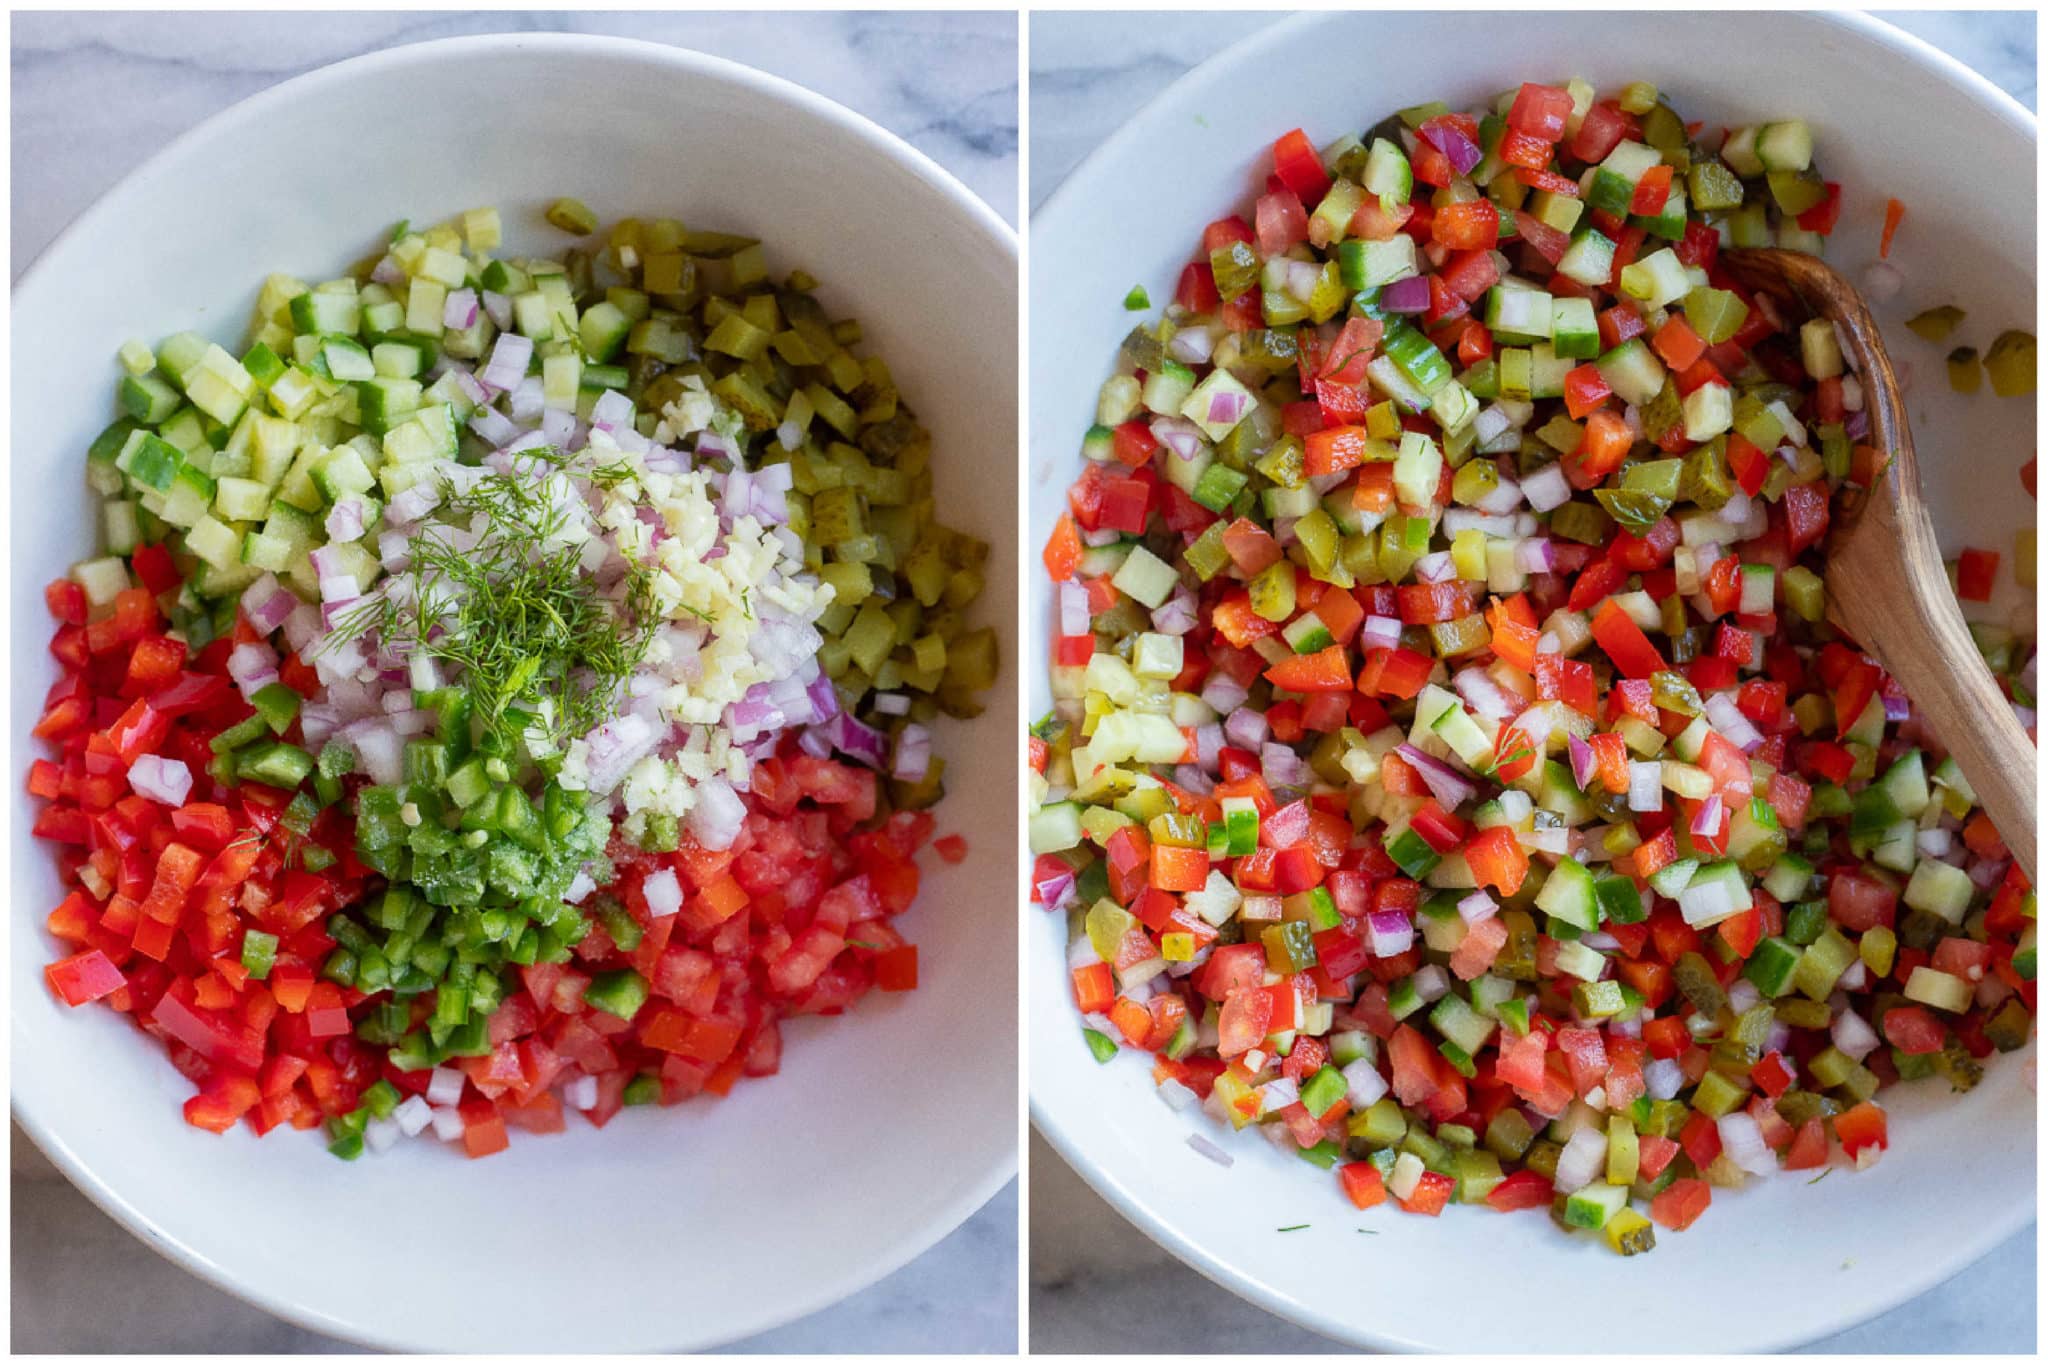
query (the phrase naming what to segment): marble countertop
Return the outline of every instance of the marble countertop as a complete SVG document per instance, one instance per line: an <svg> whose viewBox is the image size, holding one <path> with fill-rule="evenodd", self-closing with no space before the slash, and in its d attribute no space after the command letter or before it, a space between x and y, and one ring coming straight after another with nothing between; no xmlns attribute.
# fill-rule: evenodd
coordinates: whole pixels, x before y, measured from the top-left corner
<svg viewBox="0 0 2048 1365"><path fill-rule="evenodd" d="M1031 1199L1030 1345L1033 1352L1327 1352L1332 1343L1215 1288L1107 1207L1036 1133L1030 1143ZM1272 13L1118 14L1062 12L1033 14L1030 34L1031 202L1035 210L1096 144L1190 67L1276 20ZM1958 1277L1881 1317L1807 1348L1816 1353L2032 1352L2036 1341L2036 1230L2030 1227ZM2037 104L2035 18L2031 12L2008 13L1887 13L1881 17L1965 61L2033 109Z"/></svg>
<svg viewBox="0 0 2048 1365"><path fill-rule="evenodd" d="M1008 13L451 14L400 13L18 15L12 27L12 276L17 277L72 218L154 152L206 116L287 77L373 49L459 34L553 30L637 36L720 54L796 81L873 119L933 157L1014 224L1018 218L1017 19ZM73 1189L17 1130L12 1145L12 1346L22 1352L334 1353L351 1347L275 1319L158 1258ZM913 1264L845 1303L729 1348L748 1353L887 1352L1013 1352L1018 1338L1016 1282L1017 1196L1014 1182L959 1229ZM112 90L123 98L81 98L79 93Z"/></svg>

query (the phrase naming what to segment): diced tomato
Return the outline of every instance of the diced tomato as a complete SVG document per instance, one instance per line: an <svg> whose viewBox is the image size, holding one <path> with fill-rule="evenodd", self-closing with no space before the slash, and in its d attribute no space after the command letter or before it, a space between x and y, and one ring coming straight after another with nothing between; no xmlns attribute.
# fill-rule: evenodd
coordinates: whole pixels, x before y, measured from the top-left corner
<svg viewBox="0 0 2048 1365"><path fill-rule="evenodd" d="M1274 145L1274 173L1288 189L1294 192L1302 204L1319 203L1330 187L1330 180L1318 152L1302 130L1296 129L1283 135Z"/></svg>

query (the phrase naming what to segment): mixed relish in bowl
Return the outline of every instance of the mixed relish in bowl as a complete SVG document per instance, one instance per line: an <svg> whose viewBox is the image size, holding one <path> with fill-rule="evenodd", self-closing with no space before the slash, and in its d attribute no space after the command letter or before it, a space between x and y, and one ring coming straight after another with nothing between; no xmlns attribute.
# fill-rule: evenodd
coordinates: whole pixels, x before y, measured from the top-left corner
<svg viewBox="0 0 2048 1365"><path fill-rule="evenodd" d="M1638 82L1605 98L1576 81L1522 85L1473 115L1427 104L1319 151L1299 129L1280 138L1253 213L1211 222L1164 315L1131 330L1083 445L1085 464L1043 558L1055 586L1050 713L1033 730L1032 900L1070 922L1066 969L1096 1057L1149 1052L1160 1096L1330 1169L1349 1201L1435 1215L1451 1202L1540 1209L1630 1255L1696 1220L1719 1190L1778 1173L1875 1162L1888 1143L1884 1088L1921 1077L1967 1091L1990 1056L2028 1042L2035 1008L2035 896L1956 767L1877 663L1827 625L1821 554L1840 495L1884 476L1857 375L1830 323L1788 316L1718 268L1723 244L1821 250L1842 212L1799 119L1708 131ZM1984 625L1977 643L2032 726L2034 644Z"/></svg>
<svg viewBox="0 0 2048 1365"><path fill-rule="evenodd" d="M920 851L963 859L959 837L933 838L944 764L931 750L937 715L972 716L996 674L994 631L968 623L989 547L937 520L929 438L854 321L829 319L803 272L772 278L760 242L662 219L622 221L603 235L583 204L558 200L546 219L582 242L554 258L504 255L496 209L417 231L405 223L351 273L316 285L270 275L240 357L192 332L121 348L120 418L91 445L85 474L101 500L105 549L47 587L61 677L48 695L28 784L70 892L47 918L62 955L46 976L66 1005L103 1002L161 1041L196 1089L184 1116L207 1130L323 1127L343 1158L429 1131L482 1157L507 1145L507 1127L559 1131L572 1110L601 1127L625 1105L674 1103L778 1070L784 1019L840 1013L869 992L913 989L919 959L895 921L918 894Z"/></svg>

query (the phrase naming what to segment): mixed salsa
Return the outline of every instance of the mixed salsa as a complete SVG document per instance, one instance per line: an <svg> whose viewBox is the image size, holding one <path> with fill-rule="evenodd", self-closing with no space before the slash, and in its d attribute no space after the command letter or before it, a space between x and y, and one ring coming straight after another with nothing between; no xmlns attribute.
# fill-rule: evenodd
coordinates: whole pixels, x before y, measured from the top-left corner
<svg viewBox="0 0 2048 1365"><path fill-rule="evenodd" d="M772 277L760 242L667 219L625 220L601 235L587 207L564 199L545 216L581 242L553 258L508 255L494 208L425 229L401 223L377 252L336 280L267 277L240 356L192 332L122 347L118 418L90 446L85 475L100 498L104 550L46 588L61 676L47 696L28 784L69 892L49 914L49 987L68 1006L102 1002L160 1041L195 1088L184 1117L208 1130L322 1127L345 1159L430 1131L480 1157L506 1147L508 1128L558 1132L572 1110L601 1127L626 1105L675 1103L778 1070L785 1019L841 1013L869 992L914 989L919 955L896 922L918 895L921 852L962 860L959 836L933 838L945 763L932 749L936 716L972 717L996 675L995 632L969 623L989 547L937 519L929 435L854 322L829 318L803 271Z"/></svg>
<svg viewBox="0 0 2048 1365"><path fill-rule="evenodd" d="M1887 1147L1886 1087L1924 1077L1968 1091L1990 1056L2028 1043L2036 1005L2036 896L1939 741L1876 661L1827 625L1822 548L1841 496L1884 476L1857 372L1834 328L1744 289L1720 265L1724 245L1822 250L1843 209L1801 120L1707 130L1641 82L1607 95L1575 81L1521 85L1473 114L1425 104L1320 149L1299 129L1280 137L1253 212L1209 223L1164 313L1128 333L1043 561L1054 586L1050 712L1030 735L1032 900L1069 924L1065 969L1095 1057L1148 1053L1159 1096L1328 1169L1350 1203L1436 1215L1450 1202L1538 1210L1629 1255L1696 1221L1720 1191L1784 1171L1871 1165ZM2032 639L1978 623L1976 643L2031 732L2037 673ZM1963 596L1984 598L1985 551L1963 556ZM2031 337L2020 376L2007 358L1997 391L2032 391Z"/></svg>

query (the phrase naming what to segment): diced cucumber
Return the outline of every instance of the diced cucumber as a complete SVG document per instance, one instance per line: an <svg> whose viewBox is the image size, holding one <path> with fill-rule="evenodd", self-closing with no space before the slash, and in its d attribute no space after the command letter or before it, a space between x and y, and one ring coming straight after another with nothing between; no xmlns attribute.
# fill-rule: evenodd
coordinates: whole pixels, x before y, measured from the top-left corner
<svg viewBox="0 0 2048 1365"><path fill-rule="evenodd" d="M312 482L324 498L331 502L352 494L366 493L377 484L375 476L358 451L352 446L342 446L329 452L311 467Z"/></svg>
<svg viewBox="0 0 2048 1365"><path fill-rule="evenodd" d="M1175 361L1167 360L1157 369L1148 373L1143 389L1142 401L1147 409L1162 416L1180 416L1182 408L1195 386L1193 371Z"/></svg>
<svg viewBox="0 0 2048 1365"><path fill-rule="evenodd" d="M1553 314L1550 335L1555 354L1560 357L1576 360L1597 358L1601 350L1596 314L1591 301L1584 298L1555 298L1552 303Z"/></svg>
<svg viewBox="0 0 2048 1365"><path fill-rule="evenodd" d="M1558 263L1557 272L1589 288L1605 286L1613 273L1614 242L1595 229L1587 228L1574 239Z"/></svg>
<svg viewBox="0 0 2048 1365"><path fill-rule="evenodd" d="M1813 141L1810 129L1803 120L1793 119L1762 125L1754 133L1754 150L1758 171L1802 172L1808 170L1812 163Z"/></svg>
<svg viewBox="0 0 2048 1365"><path fill-rule="evenodd" d="M1951 924L1960 924L1973 896L1975 889L1968 875L1961 869L1929 857L1918 861L1901 897L1908 906L1937 916Z"/></svg>
<svg viewBox="0 0 2048 1365"><path fill-rule="evenodd" d="M1405 203L1413 191L1413 172L1407 156L1400 146L1384 138L1374 138L1369 148L1363 180L1364 187L1387 204Z"/></svg>
<svg viewBox="0 0 2048 1365"><path fill-rule="evenodd" d="M125 375L118 386L117 395L121 410L129 417L143 424L153 426L165 421L179 406L181 398L177 390L156 374Z"/></svg>
<svg viewBox="0 0 2048 1365"><path fill-rule="evenodd" d="M352 285L344 292L325 285L292 298L289 307L291 321L295 330L302 334L354 335L359 329L361 318L360 301Z"/></svg>
<svg viewBox="0 0 2048 1365"><path fill-rule="evenodd" d="M1757 145L1760 129L1754 125L1734 130L1728 134L1721 151L1721 158L1739 177L1752 178L1763 175L1766 167L1757 154Z"/></svg>
<svg viewBox="0 0 2048 1365"><path fill-rule="evenodd" d="M1664 308L1686 296L1694 285L1686 267L1673 250L1667 246L1622 268L1619 283L1622 292L1641 303L1647 311Z"/></svg>
<svg viewBox="0 0 2048 1365"><path fill-rule="evenodd" d="M1639 406L1649 403L1662 391L1666 376L1665 368L1639 336L1622 342L1595 361L1601 376L1612 390L1625 401Z"/></svg>
<svg viewBox="0 0 2048 1365"><path fill-rule="evenodd" d="M1413 238L1402 233L1382 241L1364 240L1348 240L1339 244L1338 253L1341 280L1346 288L1355 292L1377 288L1418 274L1418 259Z"/></svg>
<svg viewBox="0 0 2048 1365"><path fill-rule="evenodd" d="M1599 928L1599 911L1595 883L1591 872L1574 858L1566 857L1552 870L1538 894L1535 903L1538 909L1583 931L1590 932Z"/></svg>

